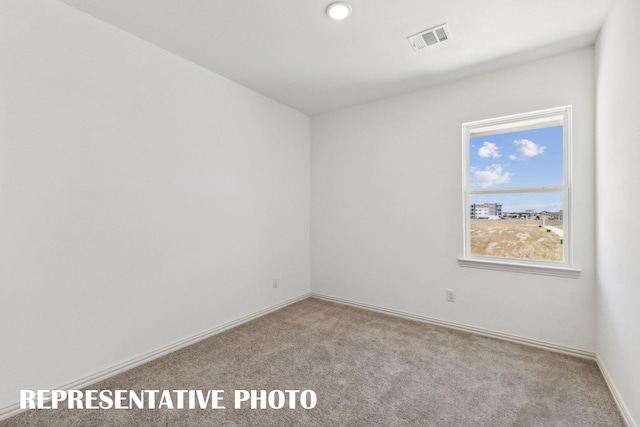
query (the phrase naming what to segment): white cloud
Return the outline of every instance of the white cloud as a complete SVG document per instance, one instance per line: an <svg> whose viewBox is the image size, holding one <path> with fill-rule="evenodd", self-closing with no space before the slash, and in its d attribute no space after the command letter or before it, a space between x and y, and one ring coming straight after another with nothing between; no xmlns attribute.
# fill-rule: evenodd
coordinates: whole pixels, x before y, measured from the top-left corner
<svg viewBox="0 0 640 427"><path fill-rule="evenodd" d="M499 154L499 149L494 143L488 142L484 142L482 147L478 150L478 153L479 157L484 158L497 158L501 157L500 152Z"/></svg>
<svg viewBox="0 0 640 427"><path fill-rule="evenodd" d="M510 154L509 157L510 160L516 160L518 157L516 155Z"/></svg>
<svg viewBox="0 0 640 427"><path fill-rule="evenodd" d="M546 147L540 146L529 140L524 139L520 140L515 140L513 144L518 147L518 151L525 157L534 157L543 153Z"/></svg>
<svg viewBox="0 0 640 427"><path fill-rule="evenodd" d="M470 182L472 187L488 188L494 185L508 183L513 174L509 172L504 171L501 165L497 164L494 164L483 169L475 168L471 168L470 173L471 171Z"/></svg>

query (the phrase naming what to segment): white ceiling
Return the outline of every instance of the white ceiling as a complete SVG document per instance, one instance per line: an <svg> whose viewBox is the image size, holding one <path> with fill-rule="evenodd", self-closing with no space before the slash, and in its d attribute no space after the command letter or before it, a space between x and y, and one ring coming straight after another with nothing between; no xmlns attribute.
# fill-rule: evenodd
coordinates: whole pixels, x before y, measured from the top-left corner
<svg viewBox="0 0 640 427"><path fill-rule="evenodd" d="M352 16L343 21L331 21L323 12L331 0L60 0L104 21L267 96L311 115L418 89L443 82L589 45L594 42L613 0L349 0L353 10ZM405 37L446 22L450 26L451 40L415 53Z"/></svg>

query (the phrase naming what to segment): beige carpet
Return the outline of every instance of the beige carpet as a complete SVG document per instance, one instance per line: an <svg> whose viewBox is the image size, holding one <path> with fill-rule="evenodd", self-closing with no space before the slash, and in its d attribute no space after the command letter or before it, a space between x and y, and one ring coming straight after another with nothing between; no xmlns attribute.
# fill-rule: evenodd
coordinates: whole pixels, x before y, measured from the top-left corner
<svg viewBox="0 0 640 427"><path fill-rule="evenodd" d="M595 362L393 317L310 298L94 385L90 389L134 390L225 389L225 410L174 409L148 410L31 410L4 421L1 426L389 426L625 426ZM233 409L233 392L237 389L310 389L316 392L319 401L314 409Z"/></svg>

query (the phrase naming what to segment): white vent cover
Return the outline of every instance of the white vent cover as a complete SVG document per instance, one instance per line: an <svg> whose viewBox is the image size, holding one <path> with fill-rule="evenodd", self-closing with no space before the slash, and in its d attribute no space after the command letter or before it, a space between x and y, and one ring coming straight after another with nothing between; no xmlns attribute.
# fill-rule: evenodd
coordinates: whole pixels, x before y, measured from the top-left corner
<svg viewBox="0 0 640 427"><path fill-rule="evenodd" d="M447 24L443 24L438 26L421 32L407 38L409 42L416 51L418 51L427 47L440 43L449 39L450 37L450 33Z"/></svg>

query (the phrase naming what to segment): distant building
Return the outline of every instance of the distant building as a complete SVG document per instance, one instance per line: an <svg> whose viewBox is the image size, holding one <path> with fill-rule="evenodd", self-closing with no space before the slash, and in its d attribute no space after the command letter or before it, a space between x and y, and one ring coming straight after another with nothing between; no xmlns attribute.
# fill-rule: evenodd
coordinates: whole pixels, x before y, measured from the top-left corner
<svg viewBox="0 0 640 427"><path fill-rule="evenodd" d="M544 214L547 219L554 220L562 220L563 218L563 210L559 210L561 211L554 212L544 211L540 213L543 214Z"/></svg>
<svg viewBox="0 0 640 427"><path fill-rule="evenodd" d="M502 208L502 203L483 203L481 204L475 203L470 205L470 215L471 219L498 219L503 215Z"/></svg>

